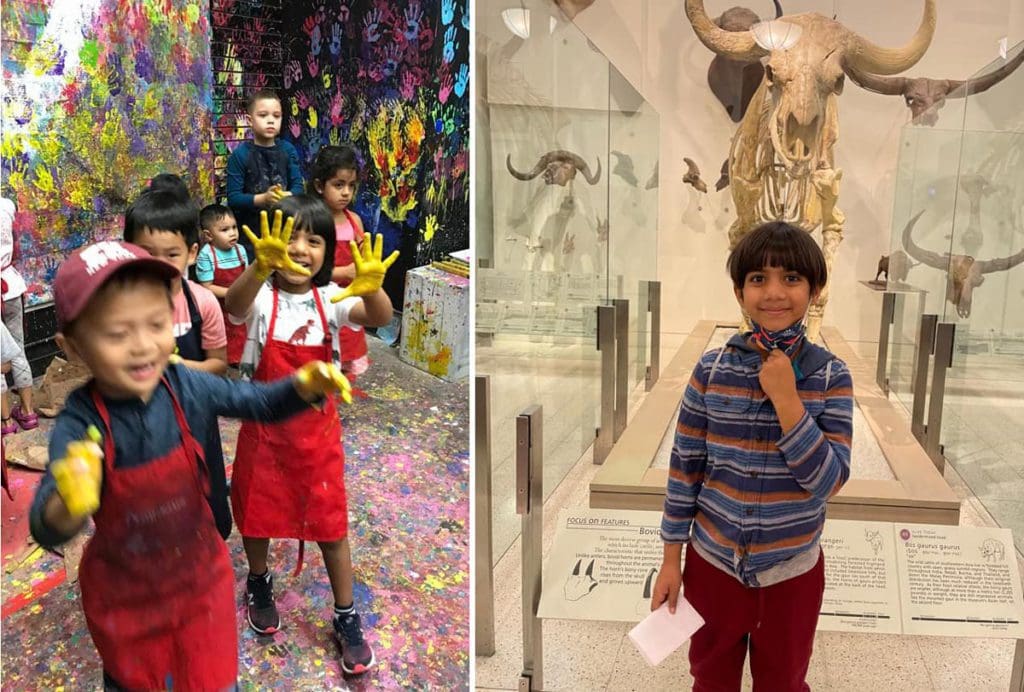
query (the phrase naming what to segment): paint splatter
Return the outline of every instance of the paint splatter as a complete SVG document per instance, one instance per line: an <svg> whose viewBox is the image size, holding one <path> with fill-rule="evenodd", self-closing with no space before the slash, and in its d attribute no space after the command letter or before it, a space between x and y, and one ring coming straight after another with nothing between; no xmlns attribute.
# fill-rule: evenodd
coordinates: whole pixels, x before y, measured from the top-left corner
<svg viewBox="0 0 1024 692"><path fill-rule="evenodd" d="M211 133L208 5L206 0L165 0L160 3L129 3L122 0L88 0L78 4L16 0L2 5L3 76L13 98L4 98L0 163L6 175L2 191L18 203L15 230L30 305L48 300L54 265L70 251L86 242L119 236L125 204L159 171L183 174L193 193L207 200L212 194L210 138Z"/></svg>

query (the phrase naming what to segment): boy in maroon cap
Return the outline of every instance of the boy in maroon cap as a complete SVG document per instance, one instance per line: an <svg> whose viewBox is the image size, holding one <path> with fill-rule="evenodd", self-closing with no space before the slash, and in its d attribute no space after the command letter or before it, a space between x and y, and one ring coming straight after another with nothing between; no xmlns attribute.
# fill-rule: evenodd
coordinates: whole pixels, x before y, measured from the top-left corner
<svg viewBox="0 0 1024 692"><path fill-rule="evenodd" d="M110 241L93 244L72 254L58 269L54 289L58 326L57 342L71 358L83 362L94 374L91 382L70 394L54 426L49 448L50 462L31 509L31 532L39 544L50 549L76 535L92 515L96 528L82 558L79 579L86 622L103 663L105 689L233 689L237 674L237 637L233 571L226 544L220 539L207 499L210 472L199 441L219 415L267 422L281 420L336 392L350 402L347 379L334 366L318 362L306 365L293 376L265 384L234 382L171 362L175 344L170 282L180 279L177 269L129 243ZM281 253L288 270L302 272Z"/></svg>

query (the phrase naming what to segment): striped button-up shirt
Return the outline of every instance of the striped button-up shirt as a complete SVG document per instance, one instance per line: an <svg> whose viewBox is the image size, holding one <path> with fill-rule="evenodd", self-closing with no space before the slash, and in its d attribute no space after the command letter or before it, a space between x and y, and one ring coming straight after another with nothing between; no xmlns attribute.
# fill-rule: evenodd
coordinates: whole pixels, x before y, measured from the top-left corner
<svg viewBox="0 0 1024 692"><path fill-rule="evenodd" d="M682 401L671 458L661 535L667 543L686 543L692 539L699 552L746 585L761 586L778 581L787 561L814 564L827 501L849 478L853 401L851 376L845 364L823 348L805 342L796 357L797 390L807 412L795 426L784 436L773 405L761 389L758 378L761 365L760 354L736 334L724 348L706 352L694 371Z"/></svg>

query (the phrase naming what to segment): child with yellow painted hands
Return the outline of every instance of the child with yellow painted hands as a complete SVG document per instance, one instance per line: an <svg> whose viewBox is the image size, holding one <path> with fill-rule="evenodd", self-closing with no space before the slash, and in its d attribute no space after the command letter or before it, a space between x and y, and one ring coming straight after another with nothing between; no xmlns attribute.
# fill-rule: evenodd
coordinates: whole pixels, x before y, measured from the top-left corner
<svg viewBox="0 0 1024 692"><path fill-rule="evenodd" d="M244 422L239 430L231 488L232 512L245 549L249 572L245 582L248 626L260 635L274 634L283 624L274 600L270 542L273 538L316 542L322 554L333 600L329 631L341 650L341 668L347 674L362 674L377 661L370 643L364 638L354 594L352 557L349 543L343 436L340 420L330 393L339 392L343 401L351 402L350 386L340 367L343 357L340 330L383 326L392 319L392 305L381 285L398 252L383 260L383 238L364 241L361 252L353 249L356 277L345 290L331 281L337 237L333 214L320 198L300 194L283 199L271 225L263 218L260 239L245 229L254 246L255 261L234 281L224 300L230 319L247 324L248 338L239 368L242 375L256 381L271 381L293 372L297 393L314 407L288 421L267 425Z"/></svg>

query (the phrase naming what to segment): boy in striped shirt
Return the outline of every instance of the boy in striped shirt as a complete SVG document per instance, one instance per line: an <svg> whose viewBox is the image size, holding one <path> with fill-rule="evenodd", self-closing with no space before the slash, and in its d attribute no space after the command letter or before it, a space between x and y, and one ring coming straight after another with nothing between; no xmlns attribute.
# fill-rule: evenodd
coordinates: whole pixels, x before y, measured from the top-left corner
<svg viewBox="0 0 1024 692"><path fill-rule="evenodd" d="M695 690L738 690L748 647L755 687L781 692L810 689L805 682L824 586L824 563L819 541L827 501L849 478L853 404L851 376L844 362L804 338L804 320L809 304L826 287L827 271L821 250L806 231L782 222L771 222L752 231L737 244L727 262L735 294L754 330L734 335L725 347L706 352L696 367L683 397L671 459L662 526L664 557L652 597L652 611L666 601L673 613L680 590L707 622L690 640L689 657ZM685 569L679 564L686 544Z"/></svg>

